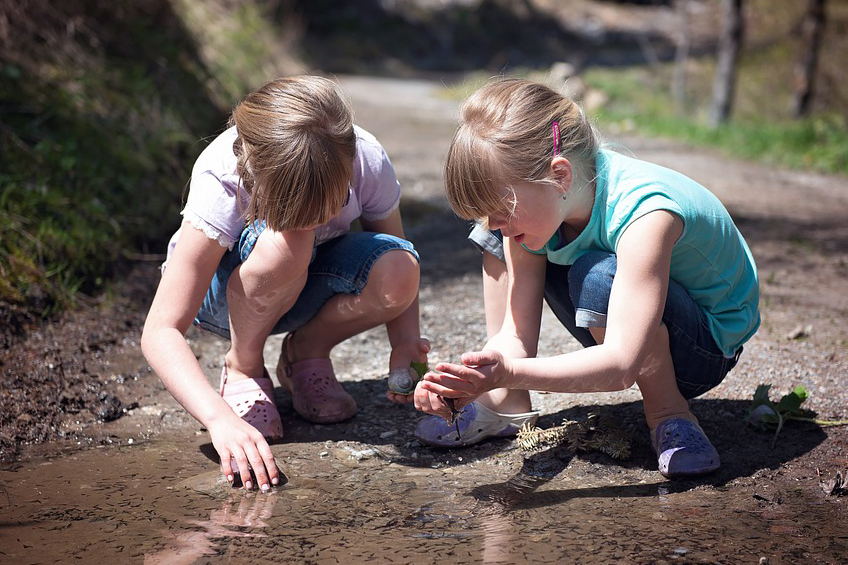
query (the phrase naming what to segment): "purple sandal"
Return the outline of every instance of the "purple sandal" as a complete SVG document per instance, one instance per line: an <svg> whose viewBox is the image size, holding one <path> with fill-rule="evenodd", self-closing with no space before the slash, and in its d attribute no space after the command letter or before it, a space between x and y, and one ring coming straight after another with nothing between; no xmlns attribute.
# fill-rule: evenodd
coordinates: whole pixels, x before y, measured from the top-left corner
<svg viewBox="0 0 848 565"><path fill-rule="evenodd" d="M694 422L681 418L672 418L661 422L651 433L653 450L658 454L658 465L660 473L668 478L705 474L720 468L720 460L718 452L710 442L699 425Z"/></svg>

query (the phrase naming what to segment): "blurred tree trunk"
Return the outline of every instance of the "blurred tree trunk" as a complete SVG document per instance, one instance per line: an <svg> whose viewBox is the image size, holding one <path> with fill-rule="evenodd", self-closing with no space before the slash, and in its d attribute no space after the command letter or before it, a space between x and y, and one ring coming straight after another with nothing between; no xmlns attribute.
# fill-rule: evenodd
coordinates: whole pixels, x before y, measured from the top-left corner
<svg viewBox="0 0 848 565"><path fill-rule="evenodd" d="M686 95L687 69L690 41L689 12L689 0L675 0L674 8L678 16L680 25L676 34L676 42L675 61L671 89L676 111L680 115L685 114L686 106Z"/></svg>
<svg viewBox="0 0 848 565"><path fill-rule="evenodd" d="M731 116L736 79L738 57L744 34L744 24L742 14L742 6L743 0L722 0L724 23L720 40L716 73L713 86L712 105L709 117L710 125L714 127L727 122Z"/></svg>
<svg viewBox="0 0 848 565"><path fill-rule="evenodd" d="M814 93L814 85L822 37L826 22L825 0L809 0L806 13L802 22L801 35L803 54L795 69L795 93L792 110L793 117L799 118L809 114Z"/></svg>

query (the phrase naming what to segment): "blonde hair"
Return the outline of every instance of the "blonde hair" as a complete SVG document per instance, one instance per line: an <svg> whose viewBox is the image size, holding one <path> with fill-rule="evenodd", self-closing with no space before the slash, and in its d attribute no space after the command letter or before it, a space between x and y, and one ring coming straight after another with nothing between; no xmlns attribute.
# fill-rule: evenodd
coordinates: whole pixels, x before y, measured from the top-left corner
<svg viewBox="0 0 848 565"><path fill-rule="evenodd" d="M246 96L233 110L229 125L235 125L238 135L234 145L241 181L250 196L245 216L248 221L265 220L270 228L276 231L307 229L325 223L338 213L345 202L352 177L356 146L352 111L336 83L324 78L315 76L296 76L272 80Z"/></svg>
<svg viewBox="0 0 848 565"><path fill-rule="evenodd" d="M514 207L514 194L510 187L519 182L538 184L553 182L550 165L554 155L561 155L571 162L575 178L588 182L594 179L595 159L599 146L598 137L579 105L543 84L521 79L502 78L493 81L476 91L462 104L459 123L448 152L445 169L447 195L452 208L460 217L478 220ZM554 122L558 123L559 131L557 148L553 126ZM506 201L501 190L505 186L508 191Z"/></svg>

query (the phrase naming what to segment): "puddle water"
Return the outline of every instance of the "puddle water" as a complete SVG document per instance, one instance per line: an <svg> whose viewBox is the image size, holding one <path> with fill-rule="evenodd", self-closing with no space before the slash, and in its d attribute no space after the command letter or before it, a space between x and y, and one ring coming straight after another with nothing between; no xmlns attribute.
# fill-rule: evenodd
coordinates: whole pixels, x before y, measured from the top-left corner
<svg viewBox="0 0 848 565"><path fill-rule="evenodd" d="M520 470L477 462L439 468L406 466L381 455L357 459L353 450L325 444L281 444L273 448L289 481L269 494L249 493L228 487L200 449L205 437L190 440L183 437L73 452L54 459L28 461L14 471L0 471L0 563L137 563L156 564L241 562L260 560L306 563L521 563L525 562L636 563L756 563L764 556L771 563L844 563L848 552L846 526L834 521L832 505L806 499L804 491L783 490L781 504L771 504L729 488L696 487L680 491L669 481L646 482L627 470L598 479L575 470L576 461L544 465L525 464Z"/></svg>

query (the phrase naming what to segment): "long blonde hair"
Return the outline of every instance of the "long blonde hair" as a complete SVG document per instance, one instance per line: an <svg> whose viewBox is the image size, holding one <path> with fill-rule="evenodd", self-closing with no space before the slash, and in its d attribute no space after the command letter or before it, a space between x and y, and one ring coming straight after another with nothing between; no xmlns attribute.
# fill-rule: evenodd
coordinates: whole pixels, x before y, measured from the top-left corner
<svg viewBox="0 0 848 565"><path fill-rule="evenodd" d="M298 76L274 79L249 94L233 109L229 125L235 125L238 135L234 147L241 181L249 194L249 201L245 216L248 221L265 220L270 228L279 231L307 229L325 223L339 212L346 200L353 173L356 144L352 112L339 87L332 81L318 76Z"/></svg>
<svg viewBox="0 0 848 565"><path fill-rule="evenodd" d="M521 79L501 78L489 83L472 94L462 105L459 124L448 152L445 169L445 179L448 199L453 209L461 218L480 220L514 206L514 195L509 187L520 182L539 184L553 182L550 166L554 155L561 155L570 161L576 178L581 178L588 182L594 178L595 160L599 146L598 137L579 105L543 84ZM507 188L508 193L506 202L501 188ZM558 133L554 134L554 123L558 123Z"/></svg>

